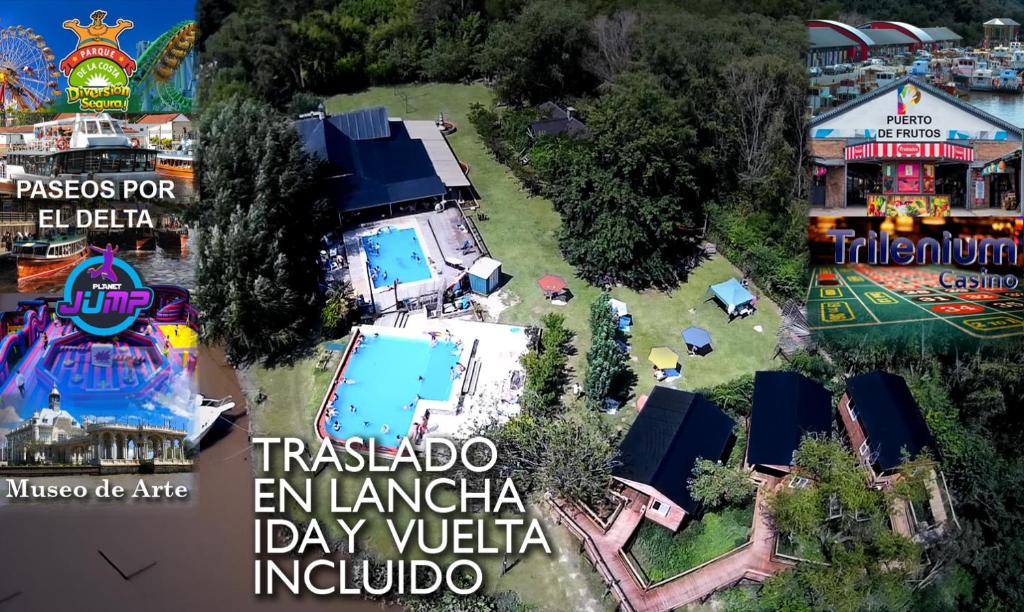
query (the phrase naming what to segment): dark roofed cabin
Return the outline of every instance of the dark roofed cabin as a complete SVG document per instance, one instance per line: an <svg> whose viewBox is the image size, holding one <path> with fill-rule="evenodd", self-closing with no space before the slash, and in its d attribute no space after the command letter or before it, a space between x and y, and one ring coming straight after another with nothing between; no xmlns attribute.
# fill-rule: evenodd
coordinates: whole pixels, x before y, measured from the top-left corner
<svg viewBox="0 0 1024 612"><path fill-rule="evenodd" d="M870 468L875 485L888 485L897 474L905 453L914 459L924 450L928 448L935 458L936 446L925 421L903 377L884 372L876 371L850 378L847 382L847 390L839 404L839 413L852 445L862 462Z"/></svg>
<svg viewBox="0 0 1024 612"><path fill-rule="evenodd" d="M628 486L651 497L645 513L646 518L674 531L678 529L686 516L697 512L698 502L691 497L688 482L698 459L724 460L734 440L732 419L702 395L656 386L620 446L620 466L614 470L613 477Z"/></svg>
<svg viewBox="0 0 1024 612"><path fill-rule="evenodd" d="M543 135L565 135L576 138L589 136L589 131L585 124L572 114L576 111L571 107L564 109L552 102L545 102L537 107L542 119L530 123L528 129L531 139Z"/></svg>
<svg viewBox="0 0 1024 612"><path fill-rule="evenodd" d="M325 189L339 213L350 213L387 206L391 216L395 204L435 201L445 196L447 188L438 176L423 142L410 136L403 121L388 119L386 108L378 107L338 115L305 117L296 121L295 125L306 152L327 162L330 167Z"/></svg>
<svg viewBox="0 0 1024 612"><path fill-rule="evenodd" d="M796 372L776 371L762 371L755 374L753 403L746 455L747 467L767 474L779 476L788 473L794 465L794 455L805 435L826 435L832 431L832 394L820 384Z"/></svg>

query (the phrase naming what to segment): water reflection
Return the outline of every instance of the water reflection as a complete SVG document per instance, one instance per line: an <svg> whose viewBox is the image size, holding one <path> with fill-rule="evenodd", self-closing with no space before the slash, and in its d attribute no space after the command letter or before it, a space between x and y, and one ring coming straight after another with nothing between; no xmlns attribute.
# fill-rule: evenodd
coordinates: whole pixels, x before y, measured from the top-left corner
<svg viewBox="0 0 1024 612"><path fill-rule="evenodd" d="M196 240L195 231L189 234L187 246L179 252L158 247L152 251L120 250L117 256L137 269L146 283L151 285L162 284L172 284L190 289L194 288L196 253L195 244ZM27 285L23 284L19 286L13 257L7 257L0 265L0 292L19 292L25 294L49 294L62 291L67 275L46 279Z"/></svg>
<svg viewBox="0 0 1024 612"><path fill-rule="evenodd" d="M979 109L1020 127L1024 127L1024 95L1018 94L1001 94L989 92L971 92L968 102Z"/></svg>

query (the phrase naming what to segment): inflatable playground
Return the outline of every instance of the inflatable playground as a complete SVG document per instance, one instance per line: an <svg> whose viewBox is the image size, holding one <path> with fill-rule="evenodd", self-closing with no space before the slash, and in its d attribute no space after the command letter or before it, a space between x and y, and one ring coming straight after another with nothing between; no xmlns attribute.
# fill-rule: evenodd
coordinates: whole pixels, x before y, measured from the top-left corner
<svg viewBox="0 0 1024 612"><path fill-rule="evenodd" d="M40 298L18 302L16 310L0 313L0 394L5 407L13 406L22 420L46 406L53 388L60 392L61 407L83 423L118 423L159 425L187 429L193 417L192 399L197 359L198 333L198 313L191 304L188 291L179 286L152 286L155 296L153 306L139 317L132 327L112 337L96 337L77 329L71 322L55 317L56 298Z"/></svg>

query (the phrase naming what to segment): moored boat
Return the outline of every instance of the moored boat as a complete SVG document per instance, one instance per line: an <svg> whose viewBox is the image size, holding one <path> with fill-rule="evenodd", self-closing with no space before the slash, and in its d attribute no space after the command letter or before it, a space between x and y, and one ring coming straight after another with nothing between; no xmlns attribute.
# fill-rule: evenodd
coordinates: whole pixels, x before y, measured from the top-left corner
<svg viewBox="0 0 1024 612"><path fill-rule="evenodd" d="M191 154L185 153L158 153L156 161L156 172L159 176L179 179L189 182L194 182L195 177L194 158Z"/></svg>
<svg viewBox="0 0 1024 612"><path fill-rule="evenodd" d="M1010 93L1019 93L1021 90L1021 79L1013 69L1005 68L996 73L986 69L982 69L976 70L970 81L969 88L974 91L988 91Z"/></svg>
<svg viewBox="0 0 1024 612"><path fill-rule="evenodd" d="M986 68L978 68L972 74L969 81L969 89L973 91L993 91L996 89L993 81L992 71Z"/></svg>
<svg viewBox="0 0 1024 612"><path fill-rule="evenodd" d="M167 227L156 230L156 234L157 244L164 250L175 252L181 252L187 250L188 236L188 229L184 227Z"/></svg>
<svg viewBox="0 0 1024 612"><path fill-rule="evenodd" d="M189 447L197 447L205 436L213 427L216 422L227 412L235 408L235 403L231 396L218 399L211 399L197 394L194 402L195 412L193 417L191 430L185 441Z"/></svg>
<svg viewBox="0 0 1024 612"><path fill-rule="evenodd" d="M154 233L144 233L134 237L134 247L136 251L155 251L157 244L157 235Z"/></svg>
<svg viewBox="0 0 1024 612"><path fill-rule="evenodd" d="M950 69L952 77L956 80L967 82L978 68L976 59L968 56L962 56L954 59Z"/></svg>
<svg viewBox="0 0 1024 612"><path fill-rule="evenodd" d="M106 113L77 114L73 117L38 123L33 126L33 137L32 143L6 153L3 171L0 175L0 191L9 192L17 180L45 181L49 185L74 181L108 181L118 184L128 180L141 181L155 179L156 150L140 148L140 142L127 136L122 129L121 124Z"/></svg>
<svg viewBox="0 0 1024 612"><path fill-rule="evenodd" d="M88 257L88 244L85 235L77 234L76 235L54 236L48 238L16 241L11 249L15 257L19 285L68 275L73 267Z"/></svg>
<svg viewBox="0 0 1024 612"><path fill-rule="evenodd" d="M1022 80L1015 70L1010 68L1005 68L1000 70L998 74L994 75L993 80L993 85L996 91L1015 93L1020 93L1022 86Z"/></svg>

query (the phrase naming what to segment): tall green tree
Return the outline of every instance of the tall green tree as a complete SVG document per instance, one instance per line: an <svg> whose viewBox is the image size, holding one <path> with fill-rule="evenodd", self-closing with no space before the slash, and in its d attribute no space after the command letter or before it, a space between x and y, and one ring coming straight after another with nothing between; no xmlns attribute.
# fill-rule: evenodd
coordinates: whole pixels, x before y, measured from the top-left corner
<svg viewBox="0 0 1024 612"><path fill-rule="evenodd" d="M264 103L236 98L205 116L201 146L201 197L204 204L200 219L196 298L203 312L203 334L205 341L222 343L232 364L245 364L258 361L273 365L288 360L311 339L319 328L321 296L319 267L317 259L325 205L314 191L317 164L303 153L298 136L289 122Z"/></svg>
<svg viewBox="0 0 1024 612"><path fill-rule="evenodd" d="M584 388L590 408L600 408L604 400L608 398L627 369L625 355L619 348L617 342L618 331L615 314L611 308L608 294L603 292L591 303L590 314L591 346L587 354L587 367Z"/></svg>
<svg viewBox="0 0 1024 612"><path fill-rule="evenodd" d="M552 419L544 429L544 460L539 479L544 489L566 499L581 500L589 504L601 502L606 494L612 471L618 464L618 448L613 442L608 426L600 415L576 402L563 416Z"/></svg>
<svg viewBox="0 0 1024 612"><path fill-rule="evenodd" d="M546 100L584 92L593 81L589 74L582 68L582 61L590 44L586 13L582 4L573 1L539 0L528 4L514 19L496 23L481 50L478 62L483 73L494 78L496 92L501 100L514 103L538 103Z"/></svg>
<svg viewBox="0 0 1024 612"><path fill-rule="evenodd" d="M738 469L719 464L718 462L706 459L699 459L694 467L692 476L688 481L688 486L694 498L698 500L710 509L719 508L723 506L740 504L751 498L754 490L754 485L747 474Z"/></svg>
<svg viewBox="0 0 1024 612"><path fill-rule="evenodd" d="M529 351L522 357L526 378L521 404L526 411L537 416L548 416L562 412L564 408L562 400L568 378L567 356L573 334L565 325L565 317L558 313L548 313L542 318L541 335L537 348Z"/></svg>
<svg viewBox="0 0 1024 612"><path fill-rule="evenodd" d="M819 548L825 564L801 564L793 571L783 572L767 580L760 599L768 609L857 611L862 610L902 610L908 608L913 598L910 581L922 568L919 547L910 539L892 532L887 520L887 498L883 492L872 489L852 452L837 441L804 438L796 454L797 473L812 478L813 482L805 488L781 488L770 498L769 505L774 525L782 538L792 538Z"/></svg>
<svg viewBox="0 0 1024 612"><path fill-rule="evenodd" d="M575 266L580 275L592 281L616 280L633 287L672 286L678 281L682 257L693 249L688 238L700 224L702 211L691 182L691 163L697 154L693 130L684 111L684 102L671 96L658 77L648 73L624 74L587 112L587 124L594 134L587 147L575 150L577 158L563 161L561 173L545 177L551 186L551 194L562 217L560 243L567 260Z"/></svg>

